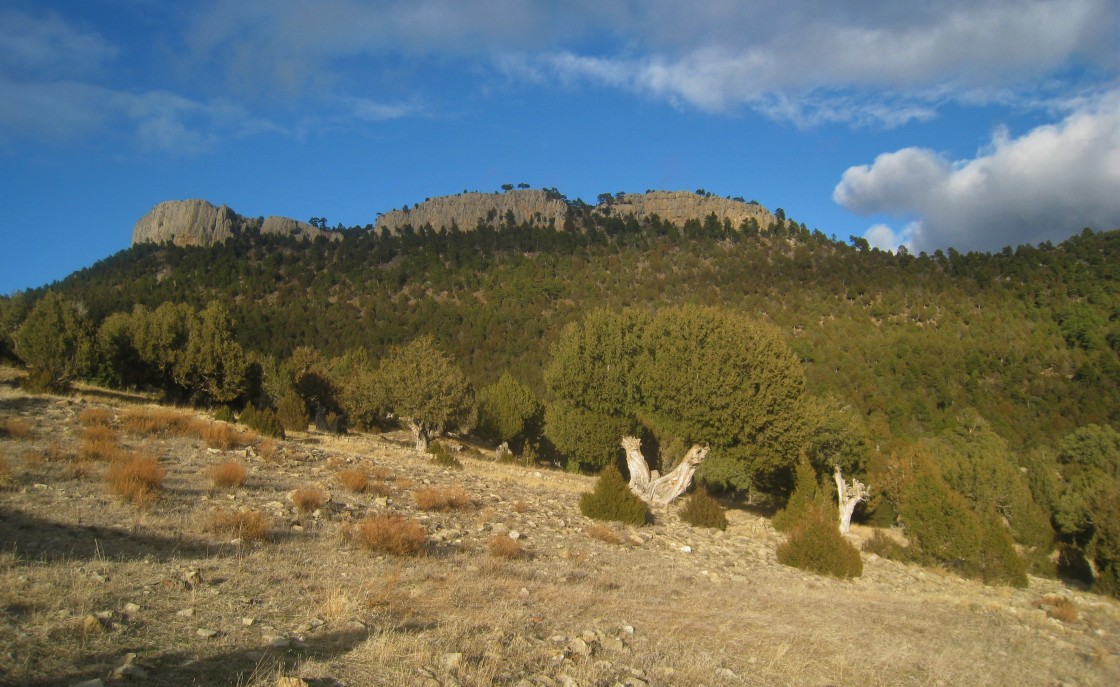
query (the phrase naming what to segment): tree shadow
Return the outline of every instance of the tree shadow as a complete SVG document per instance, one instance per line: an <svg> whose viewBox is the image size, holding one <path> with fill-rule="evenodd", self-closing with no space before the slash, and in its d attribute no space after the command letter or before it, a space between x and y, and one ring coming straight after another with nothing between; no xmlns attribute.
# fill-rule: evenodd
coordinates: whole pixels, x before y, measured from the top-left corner
<svg viewBox="0 0 1120 687"><path fill-rule="evenodd" d="M21 413L39 413L55 403L58 399L49 397L37 396L19 396L8 398L0 398L0 411L16 412Z"/></svg>
<svg viewBox="0 0 1120 687"><path fill-rule="evenodd" d="M369 637L369 631L364 628L346 629L309 636L297 646L279 648L263 645L255 649L242 647L210 655L199 656L199 652L189 650L171 651L152 655L139 652L136 662L148 675L143 684L211 686L228 687L253 683L274 684L276 675L309 659L326 661L350 651ZM25 687L61 687L99 678L108 684L124 678L112 678L111 673L121 662L126 649L84 656L82 661L91 668L36 681L20 682ZM310 687L332 687L339 683L331 678L304 680Z"/></svg>
<svg viewBox="0 0 1120 687"><path fill-rule="evenodd" d="M56 522L5 507L0 512L0 550L13 552L21 558L48 561L71 560L102 560L141 559L147 556L165 561L184 558L209 558L219 547L207 542L180 538L131 533L121 528Z"/></svg>

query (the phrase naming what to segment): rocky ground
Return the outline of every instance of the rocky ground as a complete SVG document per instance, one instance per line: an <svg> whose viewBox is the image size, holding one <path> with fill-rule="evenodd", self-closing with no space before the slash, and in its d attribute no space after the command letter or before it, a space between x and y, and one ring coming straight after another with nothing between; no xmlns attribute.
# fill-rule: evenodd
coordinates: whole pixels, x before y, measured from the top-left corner
<svg viewBox="0 0 1120 687"><path fill-rule="evenodd" d="M445 468L411 449L404 434L331 436L302 432L282 442L223 450L192 436L130 434L121 424L125 414L143 399L88 389L72 397L32 396L16 389L10 372L0 380L0 420L10 429L0 445L0 685L416 685L603 686L626 685L1120 685L1120 603L1037 578L1024 590L996 588L866 555L864 576L847 582L812 575L777 564L773 550L781 539L766 519L743 509L729 510L730 528L724 532L689 528L668 511L648 526L598 528L578 512L578 494L591 489L591 478L492 462L485 452L458 452L463 469ZM158 498L142 508L111 494L107 487L108 461L81 459L91 407L98 410L122 451L153 454L166 472ZM405 557L367 551L346 535L361 518L389 512L422 523L429 540L422 555ZM215 513L262 513L268 533L260 540L215 528ZM232 459L249 473L240 487L215 487L209 469ZM416 495L424 491L469 497L445 510L421 510ZM358 466L373 478L371 490L356 494L343 486L338 473ZM297 490L321 491L330 501L305 512L297 507Z"/></svg>

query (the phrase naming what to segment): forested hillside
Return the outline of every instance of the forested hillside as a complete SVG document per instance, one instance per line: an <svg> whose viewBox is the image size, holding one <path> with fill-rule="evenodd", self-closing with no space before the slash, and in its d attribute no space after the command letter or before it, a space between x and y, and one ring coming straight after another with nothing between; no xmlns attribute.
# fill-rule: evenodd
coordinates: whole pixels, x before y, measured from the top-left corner
<svg viewBox="0 0 1120 687"><path fill-rule="evenodd" d="M1120 413L1120 232L1086 232L1059 245L1023 246L994 254L898 255L835 241L790 222L768 235L746 235L708 221L683 228L596 217L582 232L497 226L469 233L404 232L397 238L354 229L341 242L303 242L274 237L247 237L208 249L137 245L73 275L55 287L82 302L93 322L139 303L153 308L164 302L186 302L199 309L212 299L222 300L236 323L237 338L249 350L283 358L300 346L313 346L329 357L362 346L377 360L388 346L429 332L478 386L489 384L507 369L539 392L549 344L564 326L593 307L658 306L685 303L719 305L775 324L801 357L812 389L842 397L897 434L913 438L945 427L963 407L974 407L1015 447L1051 442L1084 423L1116 422ZM31 301L40 294L33 291L16 299Z"/></svg>
<svg viewBox="0 0 1120 687"><path fill-rule="evenodd" d="M76 316L95 342L86 354L78 336L66 356L95 362L73 367L117 386L150 386L181 402L278 412L304 428L310 412L333 427L374 425L387 417L419 417L425 398L406 400L400 390L419 388L411 370L423 368L457 400L415 427L418 447L440 429L477 427L490 440L508 439L525 460L543 456L589 470L610 462L621 431L643 431L662 448L662 470L688 442L711 441L713 457L698 475L712 486L770 493L780 504L789 494L799 454L823 480L838 466L871 482L873 494L856 515L881 524L903 524L913 541L909 558L997 581L1023 580L1021 568L990 558L1015 543L1032 570L1053 572L1054 538L1083 559L1105 592L1120 591L1120 520L1112 497L1120 485L1120 364L1120 231L1086 231L1058 245L1008 247L996 254L896 254L872 249L860 238L846 243L782 217L768 232L746 222L738 229L711 216L678 227L655 218L644 222L574 207L564 229L482 223L471 232L405 228L393 235L355 228L335 242L246 234L210 249L140 244L81 271L46 290L23 293L1 303L2 351L13 358L41 321L60 331ZM773 436L764 458L756 441L774 427L737 425L736 411L675 410L656 390L697 393L720 385L675 375L681 361L704 359L697 352L664 348L674 321L709 332L723 345L788 345L800 367L786 369L789 430ZM620 368L597 366L612 355L644 376L607 404L590 389ZM709 356L713 370L752 375L750 356ZM564 377L564 350L584 368L589 383ZM629 336L633 350L595 350Z"/></svg>

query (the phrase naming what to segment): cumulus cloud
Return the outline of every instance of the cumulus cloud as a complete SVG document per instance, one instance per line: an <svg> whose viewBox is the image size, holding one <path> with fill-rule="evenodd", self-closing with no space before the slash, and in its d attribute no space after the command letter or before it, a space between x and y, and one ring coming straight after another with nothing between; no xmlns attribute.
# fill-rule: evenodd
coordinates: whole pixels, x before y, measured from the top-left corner
<svg viewBox="0 0 1120 687"><path fill-rule="evenodd" d="M1040 126L1015 139L1003 128L994 134L990 144L973 159L952 161L935 151L919 148L906 148L878 156L872 164L852 167L845 171L833 194L834 201L859 214L886 214L918 218L896 233L881 223L872 227L867 238L889 244L907 243L911 249L930 251L951 246L959 250L997 250L1003 246L1061 240L1087 225L1100 230L1120 228L1120 90L1102 96L1055 124Z"/></svg>

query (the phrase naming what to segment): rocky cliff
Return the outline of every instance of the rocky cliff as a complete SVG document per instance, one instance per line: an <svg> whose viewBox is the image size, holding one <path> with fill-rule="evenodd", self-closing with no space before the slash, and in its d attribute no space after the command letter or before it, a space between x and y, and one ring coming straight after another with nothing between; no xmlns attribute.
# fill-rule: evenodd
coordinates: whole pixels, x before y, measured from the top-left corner
<svg viewBox="0 0 1120 687"><path fill-rule="evenodd" d="M407 223L418 229L428 223L437 230L448 229L453 223L463 230L473 230L480 220L501 223L511 212L515 223L529 222L541 226L563 227L569 206L562 200L541 190L516 190L503 193L467 193L430 199L409 209L395 210L381 215L377 222L377 229L384 227L394 233ZM701 220L714 213L720 221L729 220L736 230L744 220L754 219L762 230L769 228L776 218L759 204L684 191L652 191L644 194L625 194L593 207L596 212L624 217L632 213L639 221L657 215L663 220L680 226L690 219Z"/></svg>
<svg viewBox="0 0 1120 687"><path fill-rule="evenodd" d="M720 221L729 220L733 228L738 229L744 220L754 219L762 230L767 230L777 219L765 208L758 204L684 191L652 191L644 194L625 194L609 203L611 214L624 217L632 213L638 221L657 214L662 220L680 226L690 219L702 220L714 213ZM601 212L605 211L607 204L602 203L595 208Z"/></svg>
<svg viewBox="0 0 1120 687"><path fill-rule="evenodd" d="M568 203L556 195L542 190L523 189L499 193L471 192L429 199L411 208L391 211L378 216L376 227L395 233L408 223L418 229L428 224L437 230L445 230L454 225L465 231L473 230L480 221L499 224L511 218L515 224L529 223L537 226L563 228L570 209ZM255 229L264 234L279 234L314 238L323 234L333 239L340 237L337 232L321 230L309 224L285 217L269 217L263 220L243 217L225 205L215 206L206 201L194 199L161 203L138 221L133 229L132 244L169 241L181 246L210 246ZM702 220L713 213L722 222L727 219L736 230L744 220L754 219L762 230L767 230L776 218L759 204L684 191L652 191L644 194L623 194L593 207L594 212L619 216L634 215L639 221L657 215L663 220L680 226L690 219Z"/></svg>
<svg viewBox="0 0 1120 687"><path fill-rule="evenodd" d="M454 224L462 230L474 230L480 220L491 221L495 224L502 222L510 212L516 225L527 222L535 225L562 228L568 205L558 198L551 197L542 190L512 190L504 193L487 193L469 192L455 195L432 198L409 209L395 210L382 214L378 219L376 225L378 229L385 228L394 233L408 223L418 229L427 224L438 230L447 229Z"/></svg>
<svg viewBox="0 0 1120 687"><path fill-rule="evenodd" d="M132 236L132 245L143 243L160 243L168 241L180 246L208 246L221 243L248 230L257 229L263 234L283 234L314 238L319 235L336 236L333 232L322 231L306 223L289 218L272 216L261 220L243 217L225 205L215 206L203 199L161 202L135 224Z"/></svg>

